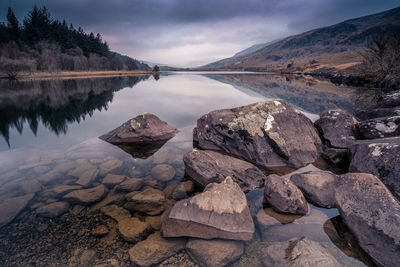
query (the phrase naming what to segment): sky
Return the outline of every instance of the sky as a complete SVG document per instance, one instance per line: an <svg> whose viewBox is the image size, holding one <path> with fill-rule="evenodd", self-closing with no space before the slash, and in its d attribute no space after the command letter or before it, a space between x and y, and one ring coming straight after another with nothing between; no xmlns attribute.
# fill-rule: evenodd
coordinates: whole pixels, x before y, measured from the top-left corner
<svg viewBox="0 0 400 267"><path fill-rule="evenodd" d="M237 52L258 43L264 43L309 30L338 23L344 20L380 12L400 6L400 0L46 0L0 0L0 18L4 21L8 5L12 7L20 21L35 4L40 7L44 5L48 7L53 18L64 19L76 26L80 26L87 32L100 33L107 42L112 50L145 61L179 67L194 67L232 56Z"/></svg>

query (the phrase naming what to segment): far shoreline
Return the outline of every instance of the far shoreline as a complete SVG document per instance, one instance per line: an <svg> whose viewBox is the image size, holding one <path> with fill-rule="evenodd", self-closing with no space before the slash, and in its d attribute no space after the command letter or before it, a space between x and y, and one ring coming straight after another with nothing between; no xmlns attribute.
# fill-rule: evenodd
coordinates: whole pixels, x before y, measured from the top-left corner
<svg viewBox="0 0 400 267"><path fill-rule="evenodd" d="M140 76L157 74L158 73L153 71L139 70L106 70L98 71L95 70L91 71L68 71L46 72L39 72L19 73L16 80L20 80L24 81L29 80L46 80L59 79L63 80L68 79L74 79L97 78L117 77L122 76ZM6 80L8 79L7 76L1 76L0 78Z"/></svg>

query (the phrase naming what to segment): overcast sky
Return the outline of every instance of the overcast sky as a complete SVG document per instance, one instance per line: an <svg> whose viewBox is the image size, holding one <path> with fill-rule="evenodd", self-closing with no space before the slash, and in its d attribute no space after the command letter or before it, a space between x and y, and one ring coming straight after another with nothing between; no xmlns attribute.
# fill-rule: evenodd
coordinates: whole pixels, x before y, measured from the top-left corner
<svg viewBox="0 0 400 267"><path fill-rule="evenodd" d="M379 12L399 6L399 0L53 0L49 1L41 0L0 0L0 14L3 21L10 5L22 22L23 17L35 4L39 6L46 5L54 18L67 20L76 26L80 26L87 32L99 32L109 44L112 50L143 60L182 67L193 67L231 56L237 52L254 44L263 43L322 26L327 26L348 19Z"/></svg>

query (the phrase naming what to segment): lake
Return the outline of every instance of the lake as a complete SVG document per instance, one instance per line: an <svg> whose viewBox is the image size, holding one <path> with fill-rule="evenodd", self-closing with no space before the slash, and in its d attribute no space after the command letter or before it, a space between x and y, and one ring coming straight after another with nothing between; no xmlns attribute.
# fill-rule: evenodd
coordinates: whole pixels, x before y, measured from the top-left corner
<svg viewBox="0 0 400 267"><path fill-rule="evenodd" d="M191 183L182 191L181 183L189 181L185 174L182 156L192 149L192 132L198 118L212 110L240 106L271 98L279 98L287 101L313 121L317 119L320 112L328 109L341 108L353 113L367 106L378 96L375 92L367 89L336 86L330 82L302 76L286 76L261 73L167 72L155 77L151 76L7 82L0 81L0 210L4 211L0 216L0 262L2 266L21 266L78 265L120 266L130 265L129 249L142 238L132 237L122 231L119 219L104 212L104 207L111 205L124 206L126 191L117 190L118 184L129 179L135 179L136 191L141 191L151 188L165 196L163 207L159 212L151 215L138 212L130 213L139 225L143 221L149 225L148 234L159 232L162 211L173 205L177 200L197 194L201 191ZM246 194L257 230L253 240L246 242L243 255L232 265L237 266L261 266L262 248L270 242L287 240L293 237L306 236L323 244L347 266L371 265L370 259L358 248L354 239L339 217L336 209L328 210L312 206L310 214L304 217L278 214L268 207L263 207L263 189ZM128 154L118 147L101 141L98 137L136 116L147 111L179 129L179 133L160 148L141 156ZM85 202L64 201L66 195L77 190L100 187L104 183L108 189ZM184 250L160 261L163 266L197 266ZM158 165L167 165L173 169L173 178L166 183L155 178L151 171ZM263 213L273 216L280 223L269 227L262 226ZM51 211L45 208L52 204Z"/></svg>

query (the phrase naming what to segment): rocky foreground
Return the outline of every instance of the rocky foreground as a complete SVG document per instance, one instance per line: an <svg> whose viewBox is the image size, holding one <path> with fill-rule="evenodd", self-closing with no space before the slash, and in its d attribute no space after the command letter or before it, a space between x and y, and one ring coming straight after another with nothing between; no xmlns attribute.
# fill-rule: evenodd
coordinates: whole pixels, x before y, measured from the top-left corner
<svg viewBox="0 0 400 267"><path fill-rule="evenodd" d="M350 258L355 257L369 265L396 266L400 254L399 145L397 110L400 103L400 93L396 92L383 97L376 106L353 116L341 110L331 110L322 113L319 120L314 123L283 100L268 100L239 108L212 111L199 119L193 134L195 149L190 143L177 141L172 147L152 148L142 150L145 160L136 160L133 167L131 156L121 156L119 149L104 142L97 141L72 148L61 158L50 155L34 155L40 159L28 160L22 165L6 164L0 191L0 244L0 258L6 259L7 249L25 249L24 239L30 232L44 239L51 239L60 261L73 266L150 266L154 265L175 266L224 266L230 264L237 266L361 266L361 262ZM131 120L102 138L117 145L144 144L151 140L165 141L176 133L176 129L150 114L144 114ZM351 171L341 175L322 170L306 171L311 164L322 156L332 164ZM55 260L39 259L26 252L24 262L7 260L5 266L48 264ZM338 223L307 203L326 208L337 208L344 223ZM44 256L49 252L43 243L34 248ZM71 229L66 236L59 235L64 230L60 224ZM177 181L185 172L189 180ZM71 237L71 244L65 241L67 235ZM8 234L15 231L12 242ZM22 159L25 155L15 151Z"/></svg>

